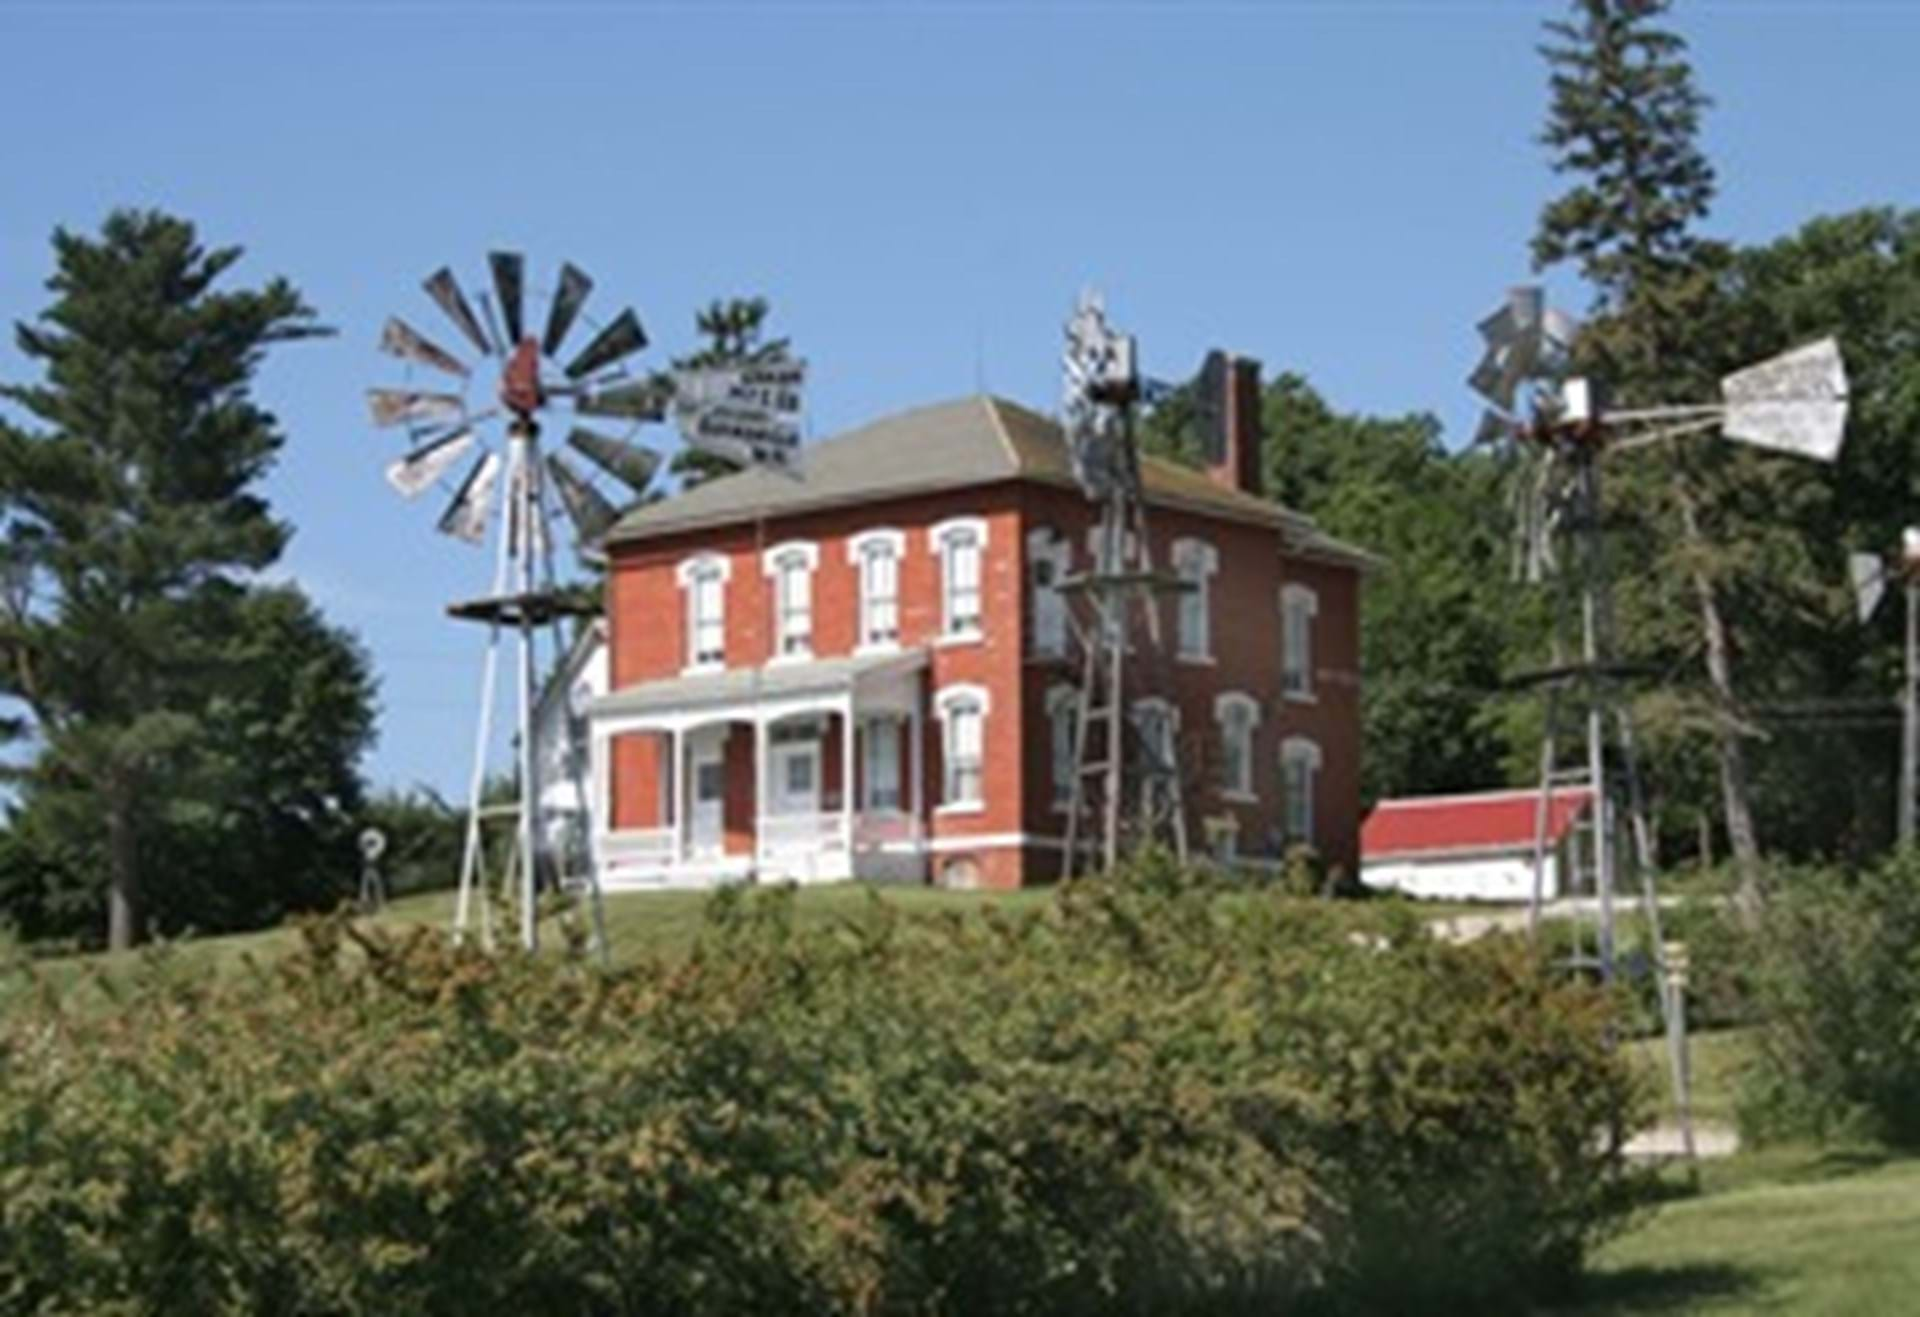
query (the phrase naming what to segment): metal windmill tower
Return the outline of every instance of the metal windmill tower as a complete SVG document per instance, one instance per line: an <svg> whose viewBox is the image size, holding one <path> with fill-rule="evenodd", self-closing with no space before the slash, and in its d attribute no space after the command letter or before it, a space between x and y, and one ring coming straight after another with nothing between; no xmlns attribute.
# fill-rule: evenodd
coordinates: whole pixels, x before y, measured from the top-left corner
<svg viewBox="0 0 1920 1317"><path fill-rule="evenodd" d="M597 613L595 603L561 584L555 571L555 518L549 480L586 555L619 514L619 506L558 453L541 454L542 421L596 417L631 427L663 416L668 396L653 380L629 374L622 365L648 344L636 312L625 308L568 359L560 356L594 285L590 277L570 263L561 266L538 337L526 317L525 261L519 253L493 251L488 258L494 297L480 293L478 315L451 269L443 267L423 281L426 294L495 375L495 396L476 408L465 396L476 369L396 316L385 323L380 349L446 378L442 391L377 387L367 392L375 426L405 428L409 449L385 471L390 484L409 500L444 482L463 459L474 456L437 524L440 531L479 547L493 534L496 559L488 593L449 605L450 616L484 625L487 633L454 933L461 940L477 918L483 943L494 940L488 891L495 884L517 907L519 940L529 951L537 948L540 889L569 881L586 887L594 944L606 954L605 928L579 756L570 743L563 754L573 811L559 810L543 787L534 723L539 680L566 647L565 621ZM622 503L644 493L660 464L658 453L575 422L566 442L624 487ZM516 761L509 800L484 800L500 687L498 670L503 637L511 635L516 649L511 703ZM572 718L565 718L567 741L577 735Z"/></svg>
<svg viewBox="0 0 1920 1317"><path fill-rule="evenodd" d="M1887 561L1872 553L1850 553L1848 567L1859 621L1864 625L1876 612L1890 578L1903 584L1905 597L1904 670L1900 700L1902 715L1901 755L1896 820L1897 839L1902 847L1911 847L1916 841L1916 813L1920 804L1920 694L1920 528L1905 529L1899 557Z"/></svg>
<svg viewBox="0 0 1920 1317"><path fill-rule="evenodd" d="M1077 872L1083 840L1098 835L1102 865L1112 870L1121 855L1123 838L1137 847L1166 836L1181 863L1187 859L1186 822L1176 728L1155 718L1140 722L1127 716L1129 662L1153 664L1162 659L1158 597L1186 588L1178 576L1156 572L1152 563L1135 430L1136 411L1145 391L1137 368L1135 339L1112 330L1097 296L1084 295L1067 327L1064 357L1064 420L1076 482L1099 511L1092 570L1061 582L1062 593L1078 603L1082 666L1074 724L1074 771L1070 795L1063 875L1070 879ZM1134 656L1137 615L1145 652Z"/></svg>
<svg viewBox="0 0 1920 1317"><path fill-rule="evenodd" d="M1468 383L1497 409L1484 417L1475 441L1507 439L1525 456L1516 498L1521 570L1528 579L1555 583L1551 665L1520 680L1545 688L1546 714L1541 751L1530 931L1538 932L1548 848L1548 824L1556 788L1585 785L1592 794L1586 823L1573 839L1574 885L1598 898L1597 946L1590 957L1575 949L1574 964L1611 983L1616 973L1615 903L1625 875L1637 875L1666 1015L1675 1089L1689 1151L1691 1147L1683 1025L1684 959L1662 942L1650 837L1623 679L1635 673L1615 652L1601 482L1603 462L1641 447L1718 428L1729 440L1831 462L1842 444L1848 388L1838 347L1828 338L1723 377L1721 402L1626 409L1610 407L1596 382L1564 374L1577 324L1547 307L1538 287L1520 287L1479 327L1487 350Z"/></svg>

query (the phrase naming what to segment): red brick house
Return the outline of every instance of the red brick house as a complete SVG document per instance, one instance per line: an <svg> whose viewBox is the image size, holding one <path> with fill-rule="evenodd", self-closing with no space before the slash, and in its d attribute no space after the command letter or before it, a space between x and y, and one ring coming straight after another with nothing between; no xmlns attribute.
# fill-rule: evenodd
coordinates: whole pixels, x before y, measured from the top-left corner
<svg viewBox="0 0 1920 1317"><path fill-rule="evenodd" d="M852 876L1008 887L1057 875L1063 843L1077 655L1058 581L1088 569L1094 511L1073 485L1062 431L1053 421L1003 399L976 397L902 413L807 447L804 481L749 470L630 513L607 535L610 690L591 704L589 741L598 864L609 890L762 877L829 880ZM1305 839L1351 874L1358 860L1358 591L1367 556L1320 533L1309 519L1257 497L1257 365L1241 361L1232 375L1227 459L1206 475L1150 458L1144 468L1154 560L1192 578L1199 588L1164 601L1161 657L1135 664L1136 710L1170 719L1182 747L1191 838L1234 832L1241 857L1277 856L1289 836Z"/></svg>

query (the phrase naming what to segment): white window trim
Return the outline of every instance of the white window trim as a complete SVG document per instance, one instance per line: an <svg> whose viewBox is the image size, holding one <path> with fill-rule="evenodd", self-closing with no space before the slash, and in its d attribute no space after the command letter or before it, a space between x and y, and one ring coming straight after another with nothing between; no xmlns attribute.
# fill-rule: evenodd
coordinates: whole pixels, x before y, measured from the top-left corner
<svg viewBox="0 0 1920 1317"><path fill-rule="evenodd" d="M900 592L900 575L905 560L907 536L897 528L871 528L852 536L847 542L847 561L856 571L856 632L854 654L859 656L894 653L900 651L899 626L901 605ZM868 641L867 636L867 614L866 583L863 569L866 552L872 547L884 547L891 551L895 568L895 582L896 638L888 641Z"/></svg>
<svg viewBox="0 0 1920 1317"><path fill-rule="evenodd" d="M683 675L711 673L725 670L726 626L726 610L725 591L731 580L732 561L730 556L712 551L702 551L682 560L676 567L676 581L683 593L683 614L686 630ZM722 655L721 659L696 662L693 657L695 643L692 588L696 577L710 567L717 567L721 591L721 607Z"/></svg>
<svg viewBox="0 0 1920 1317"><path fill-rule="evenodd" d="M1070 736L1077 738L1077 732L1072 727L1072 717L1077 712L1079 693L1077 688L1069 684L1061 683L1049 687L1046 694L1045 705L1048 722L1048 783L1051 808L1054 813L1064 815L1070 811L1073 791L1071 778L1066 784L1064 792L1057 780L1057 766L1054 759L1054 739L1059 720L1064 717L1067 721ZM1078 772L1078 763L1070 765L1070 772Z"/></svg>
<svg viewBox="0 0 1920 1317"><path fill-rule="evenodd" d="M1261 710L1259 702L1246 692L1228 691L1216 695L1214 703L1214 716L1221 733L1223 748L1226 740L1230 711L1243 708L1248 714L1248 742L1245 762L1249 779L1245 789L1224 785L1219 793L1222 799L1238 803L1257 803L1257 795L1253 788L1255 735L1261 723Z"/></svg>
<svg viewBox="0 0 1920 1317"><path fill-rule="evenodd" d="M811 541L795 539L781 542L765 550L762 555L762 574L773 583L770 590L769 666L810 661L814 656L813 636L816 619L813 604L813 578L817 571L820 553L818 545ZM795 554L802 556L807 577L807 607L809 628L805 647L792 652L782 650L781 619L782 601L779 594L780 562Z"/></svg>
<svg viewBox="0 0 1920 1317"><path fill-rule="evenodd" d="M1200 601L1201 629L1199 649L1189 649L1182 620L1188 592L1184 590L1175 595L1175 616L1176 656L1181 663L1208 666L1215 664L1212 642L1211 586L1218 571L1219 554L1211 543L1195 537L1183 537L1173 542L1171 558L1175 573L1182 578L1197 580L1197 595Z"/></svg>
<svg viewBox="0 0 1920 1317"><path fill-rule="evenodd" d="M1324 762L1319 745L1308 738L1295 736L1282 740L1280 757L1282 768L1282 828L1288 842L1303 841L1310 846L1317 846L1318 818L1318 779ZM1296 762L1306 767L1306 836L1300 837L1291 836L1286 795L1286 770Z"/></svg>
<svg viewBox="0 0 1920 1317"><path fill-rule="evenodd" d="M1317 702L1315 674L1313 620L1318 615L1318 594L1310 587L1296 583L1289 583L1280 589L1281 636L1281 689L1283 697L1291 702L1312 704ZM1305 629L1306 643L1303 672L1305 686L1299 690L1288 689L1286 677L1288 666L1288 618L1296 607L1309 619Z"/></svg>
<svg viewBox="0 0 1920 1317"><path fill-rule="evenodd" d="M942 687L936 694L934 700L936 715L941 725L941 802L934 809L935 816L946 816L984 813L986 808L984 761L986 753L986 725L990 710L989 692L984 685L973 683L960 683ZM949 755L952 742L951 715L955 707L965 702L978 705L981 726L982 794L977 800L950 802L945 799L950 764Z"/></svg>
<svg viewBox="0 0 1920 1317"><path fill-rule="evenodd" d="M936 647L981 643L984 638L988 529L986 519L976 516L965 516L946 519L931 526L928 531L928 546L939 567L940 577L939 588L941 612L941 628ZM980 627L975 631L955 632L950 613L951 596L946 578L946 543L949 538L967 532L973 534L979 558L981 607Z"/></svg>
<svg viewBox="0 0 1920 1317"><path fill-rule="evenodd" d="M1071 640L1071 629L1066 599L1059 589L1059 583L1071 573L1073 564L1073 546L1069 536L1051 527L1036 527L1026 535L1028 586L1033 602L1031 618L1032 638L1029 648L1030 656L1037 659L1054 659L1066 656ZM1050 563L1054 569L1054 584L1047 589L1057 597L1060 611L1060 644L1052 649L1041 645L1040 608L1041 587L1033 576L1034 566L1041 563Z"/></svg>

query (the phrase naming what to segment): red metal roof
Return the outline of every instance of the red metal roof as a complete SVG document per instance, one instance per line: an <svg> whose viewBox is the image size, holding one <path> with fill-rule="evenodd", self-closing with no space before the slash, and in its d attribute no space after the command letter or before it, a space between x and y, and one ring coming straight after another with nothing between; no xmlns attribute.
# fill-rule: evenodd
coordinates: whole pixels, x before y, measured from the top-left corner
<svg viewBox="0 0 1920 1317"><path fill-rule="evenodd" d="M1379 802L1361 826L1361 849L1363 861L1441 852L1482 851L1530 851L1534 843L1539 790L1525 789L1465 795L1399 798ZM1590 805L1592 792L1588 786L1555 789L1548 815L1548 843L1557 842Z"/></svg>

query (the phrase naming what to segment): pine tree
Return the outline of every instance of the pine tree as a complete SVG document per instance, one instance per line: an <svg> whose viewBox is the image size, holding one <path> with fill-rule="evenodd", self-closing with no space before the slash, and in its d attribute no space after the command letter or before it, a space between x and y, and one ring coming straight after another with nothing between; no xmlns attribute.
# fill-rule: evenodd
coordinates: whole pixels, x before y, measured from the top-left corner
<svg viewBox="0 0 1920 1317"><path fill-rule="evenodd" d="M214 291L215 282L242 256L238 248L203 249L191 224L158 213L121 211L109 216L98 239L56 230L52 303L34 323L16 325L17 346L45 373L42 383L0 386L0 397L31 417L32 428L0 419L0 690L25 712L9 729L38 751L24 772L27 787L63 800L74 823L105 839L109 945L124 949L141 936L145 841L166 809L168 777L190 761L210 690L218 684L232 609L245 594L244 576L275 561L289 533L254 490L284 440L275 421L249 394L251 380L270 345L324 333L292 285L277 278L257 290Z"/></svg>
<svg viewBox="0 0 1920 1317"><path fill-rule="evenodd" d="M1532 247L1536 269L1573 261L1595 290L1594 316L1582 337L1580 366L1605 381L1618 402L1654 404L1707 395L1713 379L1699 328L1714 317L1718 275L1728 261L1725 248L1697 237L1693 225L1708 213L1715 191L1715 173L1697 143L1700 115L1710 102L1695 86L1684 39L1657 24L1670 8L1669 0L1574 0L1571 19L1546 24L1553 41L1541 48L1550 70L1551 101L1541 142L1552 152L1555 172L1575 175L1574 186L1543 208ZM1648 454L1633 475L1632 493L1661 502L1673 525L1652 559L1659 579L1685 581L1707 675L1725 824L1746 904L1758 899L1759 845L1751 808L1744 740L1753 730L1740 711L1733 684L1733 643L1718 591L1724 559L1710 536L1707 462L1683 445Z"/></svg>

